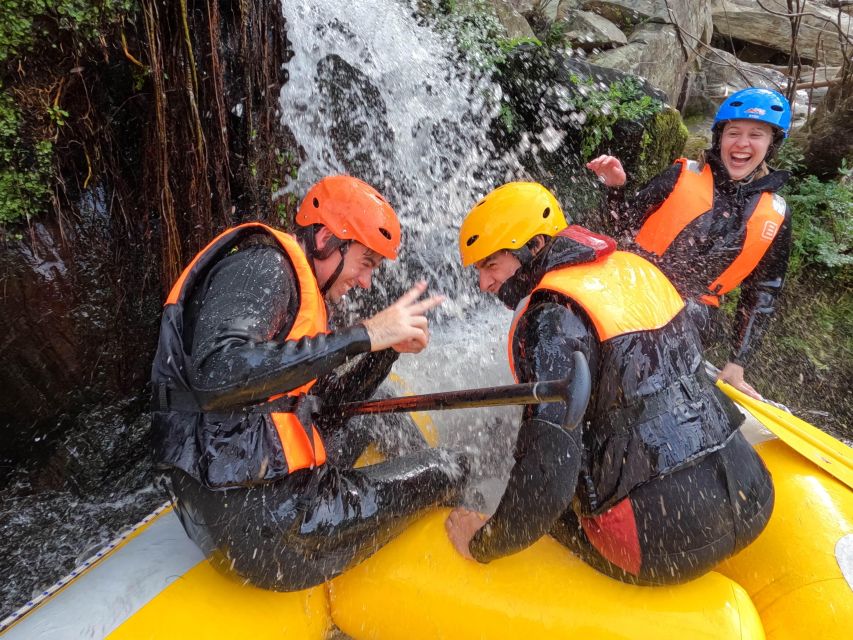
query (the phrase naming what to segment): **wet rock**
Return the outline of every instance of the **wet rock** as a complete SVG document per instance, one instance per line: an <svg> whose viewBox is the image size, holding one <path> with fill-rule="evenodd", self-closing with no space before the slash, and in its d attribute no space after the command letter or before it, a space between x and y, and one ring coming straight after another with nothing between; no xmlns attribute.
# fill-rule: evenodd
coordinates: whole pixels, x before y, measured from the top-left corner
<svg viewBox="0 0 853 640"><path fill-rule="evenodd" d="M726 97L737 91L751 86L772 89L786 93L789 79L786 74L770 65L761 65L744 62L728 52L710 47L701 47L702 64L701 69L696 75L693 90L686 110L692 113L700 112L709 115L713 114ZM793 127L800 126L807 118L809 107L809 99L806 91L797 91L792 107L794 118Z"/></svg>
<svg viewBox="0 0 853 640"><path fill-rule="evenodd" d="M800 74L797 82L799 86L803 86L803 90L808 97L809 105L813 109L820 105L826 97L829 90L829 86L820 86L825 85L832 81L840 81L842 77L842 67L818 67L812 68L804 65L800 70ZM787 73L787 68L777 68L780 72Z"/></svg>
<svg viewBox="0 0 853 640"><path fill-rule="evenodd" d="M502 70L501 81L507 108L511 109L517 122L517 128L511 133L496 126L493 133L498 148L513 148L527 176L546 184L576 220L602 230L607 230L607 221L598 219L600 190L594 176L584 166L585 160L601 153L611 153L622 158L629 175L651 177L648 173L662 171L681 151L686 135L677 112L663 107L666 96L650 84L621 71L592 64L577 56L568 56L531 47L516 49ZM662 102L641 117L622 119L611 115L614 106L607 96L610 86L616 84L624 88L625 93L611 99L626 103L651 97Z"/></svg>
<svg viewBox="0 0 853 640"><path fill-rule="evenodd" d="M540 0L507 0L508 4L516 11L522 14L529 13L535 10L540 5Z"/></svg>
<svg viewBox="0 0 853 640"><path fill-rule="evenodd" d="M128 247L127 239L112 236L109 222L97 209L83 207L80 217L64 221L64 226L48 220L33 222L20 240L0 246L0 270L3 274L0 314L4 319L4 334L0 347L4 365L0 370L0 429L4 442L4 455L15 460L41 450L56 436L66 417L77 413L82 405L141 389L147 376L159 304L153 287L144 285L145 269L141 267L141 247ZM114 261L117 254L125 256L121 263Z"/></svg>
<svg viewBox="0 0 853 640"><path fill-rule="evenodd" d="M661 0L585 0L580 4L584 10L595 12L622 27L630 29L638 25L651 22L676 25L686 33L691 45L700 42L708 42L712 32L712 26L709 0L700 0L688 2L665 2Z"/></svg>
<svg viewBox="0 0 853 640"><path fill-rule="evenodd" d="M628 40L624 33L612 22L592 12L569 10L557 14L557 20L564 22L566 26L565 39L575 46L588 50L596 48L607 49L627 44Z"/></svg>
<svg viewBox="0 0 853 640"><path fill-rule="evenodd" d="M853 165L853 79L848 78L846 83L833 86L828 92L824 101L818 108L802 132L804 139L804 151L807 170L823 178L831 178L837 175L838 168L845 159L848 167Z"/></svg>
<svg viewBox="0 0 853 640"><path fill-rule="evenodd" d="M791 55L791 23L788 17L788 3L784 0L765 0L762 4L772 11L766 11L753 0L714 0L712 11L714 29L724 36L762 45ZM816 60L831 65L841 65L845 55L835 23L846 34L853 33L850 17L838 14L837 10L824 7L814 2L805 1L796 45L800 56L809 60Z"/></svg>
<svg viewBox="0 0 853 640"><path fill-rule="evenodd" d="M637 28L631 35L627 45L591 56L590 61L598 65L616 69L641 76L665 93L670 104L677 105L683 88L687 72L692 61L687 59L682 51L675 27L669 25L649 23Z"/></svg>
<svg viewBox="0 0 853 640"><path fill-rule="evenodd" d="M380 92L366 75L337 55L328 55L317 64L316 80L322 91L323 101L316 107L332 125L333 152L351 175L381 175L382 158L390 157L394 136L387 119L387 109Z"/></svg>
<svg viewBox="0 0 853 640"><path fill-rule="evenodd" d="M619 26L629 36L627 45L596 55L593 60L597 64L618 69L643 76L666 93L671 104L682 107L690 91L688 72L695 67L697 45L710 42L713 30L709 0L697 2L675 2L667 3L657 0L586 0L580 4L584 10L596 13Z"/></svg>
<svg viewBox="0 0 853 640"><path fill-rule="evenodd" d="M495 12L497 18L507 32L507 37L511 39L518 38L531 38L535 37L533 30L525 17L521 13L526 6L534 3L521 3L510 0L489 0Z"/></svg>

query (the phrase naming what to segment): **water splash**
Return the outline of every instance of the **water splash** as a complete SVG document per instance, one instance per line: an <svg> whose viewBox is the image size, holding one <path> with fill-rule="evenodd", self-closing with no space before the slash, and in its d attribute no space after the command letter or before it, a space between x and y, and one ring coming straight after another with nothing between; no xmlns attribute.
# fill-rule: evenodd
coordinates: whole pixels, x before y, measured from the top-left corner
<svg viewBox="0 0 853 640"><path fill-rule="evenodd" d="M501 88L469 65L459 63L459 53L454 42L416 17L413 5L385 0L364 0L354 4L331 0L286 1L283 9L294 54L288 65L289 79L280 92L282 123L292 131L305 156L296 179L284 188L299 197L317 180L328 174L349 173L374 185L394 204L405 232L401 259L375 280L370 299L387 301L418 278L427 278L432 288L448 294L429 348L419 356L401 358L395 368L415 393L512 383L506 357L505 337L511 313L480 296L472 273L464 274L459 263L456 234L460 222L477 198L520 172L512 153L498 152L487 135L490 121L498 116ZM479 490L490 503L499 496L499 487L486 486L496 478L508 474L519 409L447 411L432 413L443 443L468 449L475 454Z"/></svg>
<svg viewBox="0 0 853 640"><path fill-rule="evenodd" d="M500 156L487 137L488 124L498 114L499 87L458 62L458 52L451 41L416 18L413 7L406 3L372 0L348 3L337 0L289 0L282 5L294 54L288 65L289 79L280 92L282 123L292 131L305 156L296 179L284 187L299 198L313 182L329 174L349 173L377 187L394 204L405 230L401 258L391 269L391 280L404 285L419 277L426 277L435 288L454 294L448 308L465 308L473 302L470 283L458 286L463 280L456 253L456 229L475 199L493 188L507 172L512 161ZM391 296L400 289L391 286Z"/></svg>

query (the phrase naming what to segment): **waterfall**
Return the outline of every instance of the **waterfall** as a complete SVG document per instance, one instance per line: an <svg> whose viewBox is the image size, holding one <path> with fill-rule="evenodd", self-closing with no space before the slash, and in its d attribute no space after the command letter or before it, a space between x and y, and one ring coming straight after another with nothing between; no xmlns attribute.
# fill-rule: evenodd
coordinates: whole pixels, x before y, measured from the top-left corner
<svg viewBox="0 0 853 640"><path fill-rule="evenodd" d="M309 186L327 174L346 173L359 177L379 189L390 201L400 217L405 234L399 262L392 267L392 280L406 284L418 277L426 277L434 288L454 293L454 303L468 304L472 288L459 286L461 271L456 250L456 228L476 198L498 185L508 168L486 136L487 125L496 114L499 88L486 78L479 78L457 61L459 55L451 41L415 17L413 6L393 0L360 0L356 3L337 0L287 0L282 3L293 54L287 66L289 78L280 95L282 124L290 129L306 155L296 178L283 189L301 198Z"/></svg>
<svg viewBox="0 0 853 640"><path fill-rule="evenodd" d="M511 155L498 153L487 136L488 125L498 112L499 87L458 61L459 53L451 40L417 17L413 5L393 0L284 0L282 4L294 57L286 64L289 77L280 94L282 125L290 129L305 155L297 177L283 188L300 199L312 183L329 174L349 173L373 185L389 199L400 217L404 238L399 260L374 279L374 289L368 297L389 301L417 278L426 278L432 288L449 296L440 311L429 348L418 356L403 356L395 366L412 392L429 392L511 382L506 361L506 335L511 313L478 293L473 273L463 274L459 260L456 235L459 224L475 200L512 176L515 165ZM494 450L493 442L504 452L515 434L510 433L519 409L471 410L432 413L444 441L470 447L480 454ZM492 470L510 455L486 455Z"/></svg>

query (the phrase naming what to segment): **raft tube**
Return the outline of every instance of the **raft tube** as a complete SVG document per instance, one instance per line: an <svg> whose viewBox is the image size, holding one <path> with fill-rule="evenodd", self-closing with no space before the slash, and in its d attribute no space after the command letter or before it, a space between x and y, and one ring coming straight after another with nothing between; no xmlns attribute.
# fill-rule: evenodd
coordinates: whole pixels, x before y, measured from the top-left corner
<svg viewBox="0 0 853 640"><path fill-rule="evenodd" d="M848 637L853 614L853 491L780 441L773 439L755 445L772 473L776 488L776 507L767 529L752 545L708 575L684 585L652 588L627 585L597 573L547 536L524 551L483 566L464 559L454 552L444 532L445 509L427 515L368 560L326 585L301 592L277 593L257 589L216 572L189 539L171 509L163 507L66 578L0 624L2 640L185 638L321 639L336 625L354 640L512 638L605 638L610 639L723 638L784 640L808 637L834 640Z"/></svg>
<svg viewBox="0 0 853 640"><path fill-rule="evenodd" d="M258 589L217 572L186 534L171 507L164 505L77 569L0 623L0 636L5 640L75 640L80 639L141 640L171 640L179 638L278 640L323 640L331 626L325 589L321 587L295 593L279 593Z"/></svg>
<svg viewBox="0 0 853 640"><path fill-rule="evenodd" d="M593 638L748 640L765 638L761 621L746 591L733 581L713 572L682 586L650 588L628 585L596 572L548 536L523 551L484 565L464 559L450 545L443 525L449 511L445 510L426 516L367 561L330 583L330 600L333 619L340 629L355 639L398 640L446 639Z"/></svg>
<svg viewBox="0 0 853 640"><path fill-rule="evenodd" d="M774 439L756 445L756 449L771 471L776 493L774 512L764 532L747 548L718 567L718 571L739 583L747 590L760 614L767 637L776 640L797 640L805 638L841 640L851 637L853 626L853 491L843 483L778 440Z"/></svg>

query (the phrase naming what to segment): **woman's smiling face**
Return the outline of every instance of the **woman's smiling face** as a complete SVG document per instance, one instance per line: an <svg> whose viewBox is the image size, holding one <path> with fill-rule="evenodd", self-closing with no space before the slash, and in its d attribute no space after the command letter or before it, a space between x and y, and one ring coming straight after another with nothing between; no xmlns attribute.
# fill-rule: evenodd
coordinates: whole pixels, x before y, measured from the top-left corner
<svg viewBox="0 0 853 640"><path fill-rule="evenodd" d="M721 158L732 180L740 180L747 177L762 163L773 140L773 128L766 123L743 119L730 121L725 124L721 135L720 150Z"/></svg>

